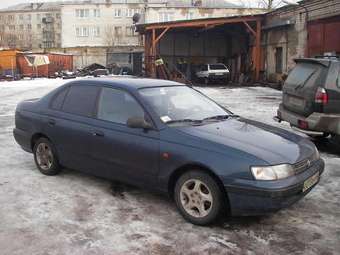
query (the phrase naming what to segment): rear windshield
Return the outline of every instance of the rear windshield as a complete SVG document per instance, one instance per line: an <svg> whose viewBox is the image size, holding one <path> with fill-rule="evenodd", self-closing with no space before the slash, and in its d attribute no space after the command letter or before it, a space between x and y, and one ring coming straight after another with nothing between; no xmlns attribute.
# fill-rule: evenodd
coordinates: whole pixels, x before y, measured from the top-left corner
<svg viewBox="0 0 340 255"><path fill-rule="evenodd" d="M316 83L317 80L320 79L321 73L324 68L321 65L308 63L298 63L295 68L291 71L287 78L285 82L285 86L299 87L303 87L309 84L311 85Z"/></svg>
<svg viewBox="0 0 340 255"><path fill-rule="evenodd" d="M211 66L210 64L210 69L213 70L225 70L226 68L224 65L220 64L212 64Z"/></svg>

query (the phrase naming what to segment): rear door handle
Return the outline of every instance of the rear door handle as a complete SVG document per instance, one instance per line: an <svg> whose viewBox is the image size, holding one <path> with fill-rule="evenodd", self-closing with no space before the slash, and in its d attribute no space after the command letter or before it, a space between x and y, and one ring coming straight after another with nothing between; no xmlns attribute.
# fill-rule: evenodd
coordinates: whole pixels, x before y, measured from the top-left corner
<svg viewBox="0 0 340 255"><path fill-rule="evenodd" d="M104 135L105 134L101 131L92 131L92 135L94 136L103 137Z"/></svg>
<svg viewBox="0 0 340 255"><path fill-rule="evenodd" d="M53 119L48 119L48 121L47 121L49 125L54 126L56 123L57 122Z"/></svg>

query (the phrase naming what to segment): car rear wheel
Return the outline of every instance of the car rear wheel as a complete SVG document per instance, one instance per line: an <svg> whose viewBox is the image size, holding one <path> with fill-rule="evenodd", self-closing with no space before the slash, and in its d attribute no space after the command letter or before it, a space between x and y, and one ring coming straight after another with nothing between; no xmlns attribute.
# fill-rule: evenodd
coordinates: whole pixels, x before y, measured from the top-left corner
<svg viewBox="0 0 340 255"><path fill-rule="evenodd" d="M59 173L61 169L56 155L54 146L53 145L48 139L44 138L39 138L35 144L33 149L34 157L35 162L37 167L42 174L52 176L50 175L55 175Z"/></svg>
<svg viewBox="0 0 340 255"><path fill-rule="evenodd" d="M185 173L180 177L176 183L174 192L176 204L183 217L190 222L197 225L207 225L212 223L218 219L223 206L223 199L221 190L215 180L208 174L202 171L198 170L197 171L193 170Z"/></svg>

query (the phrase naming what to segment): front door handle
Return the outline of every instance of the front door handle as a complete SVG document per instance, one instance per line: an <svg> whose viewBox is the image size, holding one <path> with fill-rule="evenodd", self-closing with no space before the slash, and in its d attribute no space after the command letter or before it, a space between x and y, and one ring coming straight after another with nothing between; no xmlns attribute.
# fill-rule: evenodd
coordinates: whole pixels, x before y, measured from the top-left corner
<svg viewBox="0 0 340 255"><path fill-rule="evenodd" d="M50 126L54 126L56 123L57 122L53 119L49 118L48 121L47 121Z"/></svg>
<svg viewBox="0 0 340 255"><path fill-rule="evenodd" d="M94 136L103 137L104 135L105 134L101 131L92 131L92 135Z"/></svg>

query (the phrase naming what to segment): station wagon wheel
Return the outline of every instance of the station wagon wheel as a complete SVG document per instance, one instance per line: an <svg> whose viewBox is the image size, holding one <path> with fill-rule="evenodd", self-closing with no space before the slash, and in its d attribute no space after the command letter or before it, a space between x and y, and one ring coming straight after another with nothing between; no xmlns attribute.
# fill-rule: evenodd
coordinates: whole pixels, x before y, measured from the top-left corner
<svg viewBox="0 0 340 255"><path fill-rule="evenodd" d="M54 147L50 141L48 139L44 138L39 138L35 144L33 149L34 157L36 165L40 172L46 175L54 175L60 172L60 166L56 155Z"/></svg>
<svg viewBox="0 0 340 255"><path fill-rule="evenodd" d="M221 213L224 202L223 195L216 181L206 172L200 170L185 172L178 180L175 186L175 200L178 208L184 218L194 224L201 225L206 225L215 221Z"/></svg>

